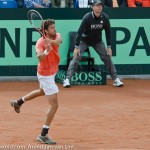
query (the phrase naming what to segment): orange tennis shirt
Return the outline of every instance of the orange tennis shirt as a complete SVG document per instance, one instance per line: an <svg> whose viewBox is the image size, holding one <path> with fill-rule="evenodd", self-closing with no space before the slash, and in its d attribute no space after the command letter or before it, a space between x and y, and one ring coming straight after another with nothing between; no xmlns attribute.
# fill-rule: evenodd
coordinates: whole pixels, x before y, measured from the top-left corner
<svg viewBox="0 0 150 150"><path fill-rule="evenodd" d="M60 60L60 57L58 51L59 46L51 44L53 50L48 53L50 54L46 55L45 59L44 59L41 61L39 63L37 67L37 70L38 74L42 75L43 76L47 76L52 75L57 73ZM45 48L46 50L46 45L44 41L44 38L42 37L37 41L36 46L36 52L41 53L39 52L44 52ZM54 41L57 37L58 37L62 36L58 33L57 32L56 37L55 39L53 39Z"/></svg>

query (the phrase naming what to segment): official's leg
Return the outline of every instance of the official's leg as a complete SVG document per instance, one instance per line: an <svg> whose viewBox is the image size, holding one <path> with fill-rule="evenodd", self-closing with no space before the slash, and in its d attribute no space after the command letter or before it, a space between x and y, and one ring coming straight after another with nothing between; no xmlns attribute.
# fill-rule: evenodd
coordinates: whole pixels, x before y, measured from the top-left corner
<svg viewBox="0 0 150 150"><path fill-rule="evenodd" d="M106 67L107 71L109 71L111 77L114 81L114 86L120 87L124 85L123 84L120 80L121 79L117 78L117 73L116 68L112 61L111 57L108 55L107 54L106 48L105 47L104 42L99 42L99 43L93 46L93 47L100 57L101 59L104 63Z"/></svg>
<svg viewBox="0 0 150 150"><path fill-rule="evenodd" d="M104 42L101 42L97 44L93 46L93 47L100 57L101 59L104 63L106 67L107 71L109 71L110 74L112 79L115 80L117 77L117 73L116 68L113 63L109 55L107 55L107 52L105 47Z"/></svg>
<svg viewBox="0 0 150 150"><path fill-rule="evenodd" d="M88 47L88 45L86 43L82 42L81 42L79 46L80 50L80 54L81 55L77 56L77 58L74 58L70 61L68 69L66 74L66 78L63 83L63 86L66 87L70 87L70 85L69 81L73 75L74 73L77 69L80 61L82 57L82 55L84 52Z"/></svg>

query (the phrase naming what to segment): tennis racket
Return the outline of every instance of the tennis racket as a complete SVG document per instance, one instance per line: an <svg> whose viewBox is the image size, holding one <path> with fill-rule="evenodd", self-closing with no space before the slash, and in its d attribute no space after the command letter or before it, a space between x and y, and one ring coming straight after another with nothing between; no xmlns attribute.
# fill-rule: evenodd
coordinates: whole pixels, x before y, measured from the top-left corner
<svg viewBox="0 0 150 150"><path fill-rule="evenodd" d="M27 14L28 19L31 24L41 35L41 37L42 35L45 40L46 38L44 31L44 21L41 15L38 11L34 10L30 10ZM58 57L59 57L57 53L52 49L53 51L57 56Z"/></svg>
<svg viewBox="0 0 150 150"><path fill-rule="evenodd" d="M41 35L42 36L44 37L42 38L46 38L44 32L44 21L41 15L38 11L34 10L30 10L27 14L28 19L31 24Z"/></svg>

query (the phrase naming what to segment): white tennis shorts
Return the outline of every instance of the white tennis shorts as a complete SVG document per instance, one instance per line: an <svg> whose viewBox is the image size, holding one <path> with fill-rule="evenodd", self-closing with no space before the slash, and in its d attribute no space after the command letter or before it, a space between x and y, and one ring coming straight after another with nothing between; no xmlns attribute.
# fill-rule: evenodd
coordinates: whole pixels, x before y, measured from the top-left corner
<svg viewBox="0 0 150 150"><path fill-rule="evenodd" d="M55 82L55 73L54 75L46 76L42 76L38 74L37 75L39 81L40 87L41 88L44 90L45 95L51 95L59 92L59 90Z"/></svg>

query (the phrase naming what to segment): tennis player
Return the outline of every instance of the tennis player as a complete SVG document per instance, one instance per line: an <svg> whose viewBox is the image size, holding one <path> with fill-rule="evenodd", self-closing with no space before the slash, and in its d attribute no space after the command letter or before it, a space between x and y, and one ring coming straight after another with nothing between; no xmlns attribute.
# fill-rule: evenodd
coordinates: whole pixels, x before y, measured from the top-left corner
<svg viewBox="0 0 150 150"><path fill-rule="evenodd" d="M17 113L20 113L20 109L23 103L33 99L39 96L47 95L46 96L46 97L49 103L48 113L47 114L45 122L42 128L41 134L38 136L37 141L47 144L56 144L56 142L51 139L48 135L49 128L52 121L57 110L58 106L57 94L59 91L54 79L57 72L60 59L58 52L59 45L60 45L62 41L60 33L56 33L55 22L53 19L48 19L44 21L44 28L46 39L42 37L37 41L36 46L36 51L39 62L37 69L37 75L39 82L40 86L39 89L33 91L24 96L17 100L11 100L10 103L11 105Z"/></svg>

